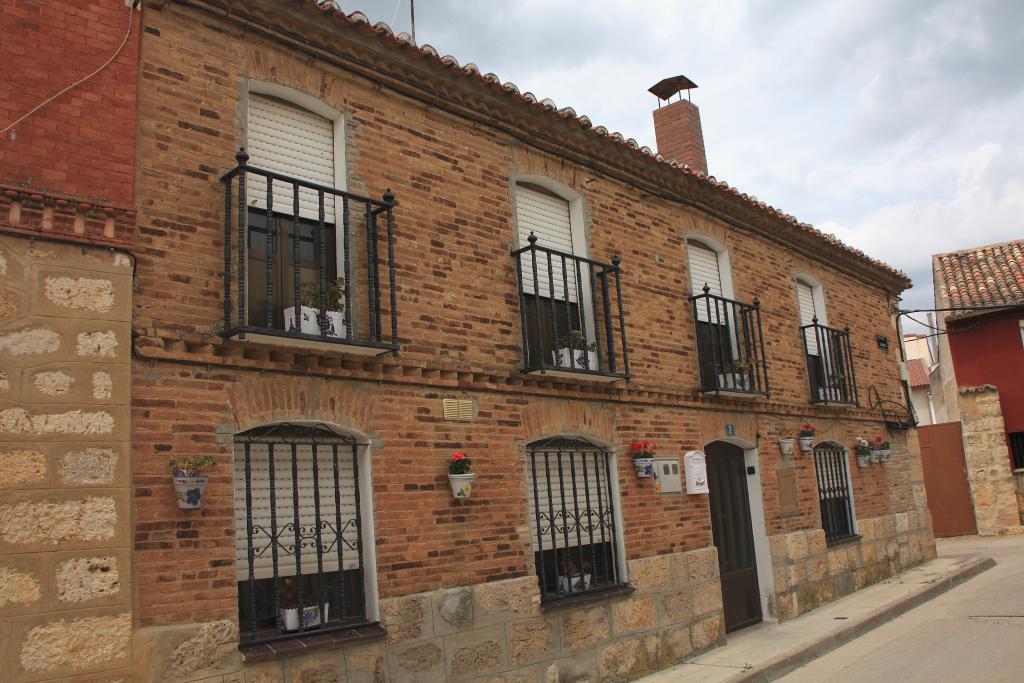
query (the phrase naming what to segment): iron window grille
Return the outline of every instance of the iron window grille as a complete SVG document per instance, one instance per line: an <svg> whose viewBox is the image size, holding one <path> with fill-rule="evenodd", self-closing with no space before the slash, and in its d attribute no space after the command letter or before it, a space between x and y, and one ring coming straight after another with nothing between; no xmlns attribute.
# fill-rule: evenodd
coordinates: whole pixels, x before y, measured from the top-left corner
<svg viewBox="0 0 1024 683"><path fill-rule="evenodd" d="M264 643L313 632L319 633L367 624L363 550L362 506L360 486L359 453L365 446L326 427L279 424L253 429L236 436L234 444L236 556L241 646Z"/></svg>
<svg viewBox="0 0 1024 683"><path fill-rule="evenodd" d="M394 214L395 196L390 190L377 200L247 165L248 157L243 148L236 155L237 166L222 177L224 192L224 265L223 336L244 339L248 336L261 341L290 339L345 344L353 351L372 355L397 350L397 294L395 280ZM247 206L247 198L253 196L253 185L266 192L256 192L264 206ZM330 310L327 302L337 296L341 311Z"/></svg>
<svg viewBox="0 0 1024 683"><path fill-rule="evenodd" d="M701 392L721 392L770 395L769 385L760 313L760 302L756 297L751 305L710 293L710 287L705 283L701 294L690 297L695 322Z"/></svg>
<svg viewBox="0 0 1024 683"><path fill-rule="evenodd" d="M1007 433L1007 438L1010 449L1012 464L1014 469L1024 469L1024 432Z"/></svg>
<svg viewBox="0 0 1024 683"><path fill-rule="evenodd" d="M833 543L855 536L854 515L851 497L847 458L845 449L836 445L824 444L814 447L814 455L821 517L827 543Z"/></svg>
<svg viewBox="0 0 1024 683"><path fill-rule="evenodd" d="M611 460L607 450L582 439L553 438L529 444L528 449L527 475L531 534L534 545L534 559L543 602L604 589L621 584L618 562L618 547L614 514Z"/></svg>
<svg viewBox="0 0 1024 683"><path fill-rule="evenodd" d="M629 378L629 365L620 281L620 258L614 255L609 264L540 246L532 232L526 246L511 252L516 261L520 301L520 316L525 372L556 373L577 373L612 379Z"/></svg>
<svg viewBox="0 0 1024 683"><path fill-rule="evenodd" d="M859 405L854 368L849 328L838 329L821 325L815 317L812 324L800 327L806 357L812 404L819 403L829 403Z"/></svg>

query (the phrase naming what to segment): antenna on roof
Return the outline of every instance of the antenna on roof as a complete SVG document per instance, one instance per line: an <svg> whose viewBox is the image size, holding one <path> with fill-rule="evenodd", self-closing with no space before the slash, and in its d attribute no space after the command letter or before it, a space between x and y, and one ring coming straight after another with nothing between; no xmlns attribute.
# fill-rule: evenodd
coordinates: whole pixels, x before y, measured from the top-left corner
<svg viewBox="0 0 1024 683"><path fill-rule="evenodd" d="M415 0L410 0L411 22L411 27L412 41L415 46L417 44L416 39L415 9Z"/></svg>

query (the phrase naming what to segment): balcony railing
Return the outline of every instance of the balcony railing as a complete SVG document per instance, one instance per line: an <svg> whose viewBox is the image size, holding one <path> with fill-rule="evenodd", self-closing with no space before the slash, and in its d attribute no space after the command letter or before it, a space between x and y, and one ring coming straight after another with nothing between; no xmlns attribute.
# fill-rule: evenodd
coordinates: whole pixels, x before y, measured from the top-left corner
<svg viewBox="0 0 1024 683"><path fill-rule="evenodd" d="M343 344L346 352L374 356L398 349L394 245L394 195L388 190L381 201L247 165L248 156L243 149L236 154L237 166L222 177L224 189L224 314L223 336L277 344L308 347L320 343Z"/></svg>
<svg viewBox="0 0 1024 683"><path fill-rule="evenodd" d="M818 324L816 317L811 324L800 327L807 363L812 404L822 403L858 405L856 382L850 341L849 328L837 329Z"/></svg>
<svg viewBox="0 0 1024 683"><path fill-rule="evenodd" d="M752 394L768 396L770 392L764 349L759 300L755 299L752 305L711 294L709 286L705 285L702 294L690 297L694 315L699 362L701 392Z"/></svg>
<svg viewBox="0 0 1024 683"><path fill-rule="evenodd" d="M620 283L619 256L614 256L609 264L540 246L532 232L526 246L511 252L516 261L519 288L522 341L524 352L524 372L568 377L579 376L601 381L629 379L629 367Z"/></svg>

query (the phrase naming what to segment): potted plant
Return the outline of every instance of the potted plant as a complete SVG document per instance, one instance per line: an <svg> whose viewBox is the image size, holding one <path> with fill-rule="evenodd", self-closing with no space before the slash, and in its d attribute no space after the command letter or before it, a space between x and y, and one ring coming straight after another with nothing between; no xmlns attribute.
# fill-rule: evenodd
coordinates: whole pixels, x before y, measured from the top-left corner
<svg viewBox="0 0 1024 683"><path fill-rule="evenodd" d="M283 630L287 632L297 631L299 627L299 607L296 586L294 577L284 577L280 598L279 616ZM301 610L302 626L304 630L318 627L328 620L329 606L329 601L322 598L327 594L323 593L318 600L316 595L303 595L303 601L304 605Z"/></svg>
<svg viewBox="0 0 1024 683"><path fill-rule="evenodd" d="M200 507L205 488L208 481L208 477L200 473L205 469L214 465L214 458L210 455L205 455L198 458L185 458L180 461L173 459L169 462L169 466L172 471L176 499L180 509L195 509Z"/></svg>
<svg viewBox="0 0 1024 683"><path fill-rule="evenodd" d="M875 438L875 443L873 450L878 453L880 462L889 462L891 458L891 449L889 441L883 441L883 437L879 436Z"/></svg>
<svg viewBox="0 0 1024 683"><path fill-rule="evenodd" d="M804 422L799 432L798 439L802 453L810 453L813 449L813 443L816 432L816 429L808 423Z"/></svg>
<svg viewBox="0 0 1024 683"><path fill-rule="evenodd" d="M647 439L641 441L635 440L630 443L630 451L633 461L635 471L637 478L649 478L653 476L654 463L656 455L656 445Z"/></svg>
<svg viewBox="0 0 1024 683"><path fill-rule="evenodd" d="M582 592L589 589L591 584L591 576L589 563L584 562L581 572L572 561L567 559L562 564L562 572L558 578L558 591L561 593L571 593Z"/></svg>
<svg viewBox="0 0 1024 683"><path fill-rule="evenodd" d="M581 331L573 329L565 336L559 337L558 342L560 348L554 352L555 365L562 367L573 367L580 369L599 370L596 349L596 342L589 343Z"/></svg>
<svg viewBox="0 0 1024 683"><path fill-rule="evenodd" d="M448 465L448 477L452 494L455 499L465 499L471 496L472 487L477 474L470 472L471 461L462 451L455 451L452 455Z"/></svg>
<svg viewBox="0 0 1024 683"><path fill-rule="evenodd" d="M284 314L286 331L320 336L321 331L320 308L320 282L306 282L300 284L301 318L298 331L296 331L294 306L285 309ZM326 320L323 324L325 328L327 336L337 338L346 336L343 313L345 288L344 278L338 278L327 281L325 307Z"/></svg>
<svg viewBox="0 0 1024 683"><path fill-rule="evenodd" d="M784 455L790 455L793 453L794 443L794 438L790 437L784 437L778 439L780 447L781 453Z"/></svg>
<svg viewBox="0 0 1024 683"><path fill-rule="evenodd" d="M872 448L866 440L862 438L857 438L855 448L858 467L863 468L867 467L870 464L872 455Z"/></svg>
<svg viewBox="0 0 1024 683"><path fill-rule="evenodd" d="M723 371L719 376L719 388L723 390L747 390L750 375L754 367L754 361L751 359L744 360L731 360L726 362L723 367Z"/></svg>
<svg viewBox="0 0 1024 683"><path fill-rule="evenodd" d="M818 388L820 400L837 401L842 400L846 384L846 377L844 373L840 371L836 371L828 377L827 386Z"/></svg>

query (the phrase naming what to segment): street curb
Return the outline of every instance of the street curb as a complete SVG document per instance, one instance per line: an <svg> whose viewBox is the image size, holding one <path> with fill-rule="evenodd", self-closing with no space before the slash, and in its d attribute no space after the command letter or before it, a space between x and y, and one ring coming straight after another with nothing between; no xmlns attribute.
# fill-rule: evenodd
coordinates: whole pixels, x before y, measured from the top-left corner
<svg viewBox="0 0 1024 683"><path fill-rule="evenodd" d="M881 607L866 617L805 645L798 650L789 652L729 678L728 683L739 683L751 681L766 683L777 679L903 614L983 572L996 565L992 558L977 557L956 571L924 589Z"/></svg>

